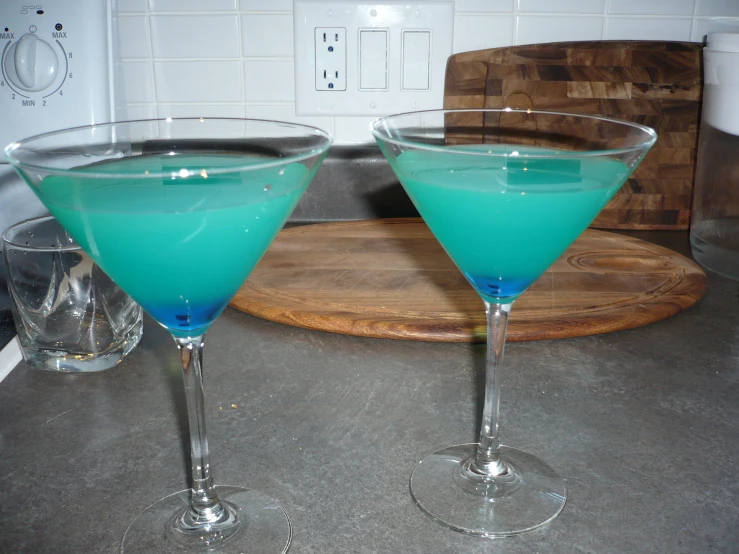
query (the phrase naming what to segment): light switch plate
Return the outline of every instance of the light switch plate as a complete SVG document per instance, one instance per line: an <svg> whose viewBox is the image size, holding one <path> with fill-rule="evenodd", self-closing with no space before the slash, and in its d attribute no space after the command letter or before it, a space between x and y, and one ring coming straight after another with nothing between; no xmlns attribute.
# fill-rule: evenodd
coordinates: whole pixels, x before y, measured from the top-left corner
<svg viewBox="0 0 739 554"><path fill-rule="evenodd" d="M294 30L296 115L313 116L381 116L394 113L443 108L444 75L447 59L452 54L453 38L454 1L436 0L418 2L397 0L374 2L347 0L294 0ZM316 79L320 58L317 49L324 47L318 41L316 30L322 28L340 28L346 30L346 89L317 90ZM387 30L387 85L385 89L362 89L360 81L360 31ZM429 69L428 90L403 90L403 72L412 70L414 79L418 82L419 64L413 65L408 57L415 53L403 51L403 33L409 31L425 31L430 33L430 52L422 57ZM378 63L375 55L373 63Z"/></svg>

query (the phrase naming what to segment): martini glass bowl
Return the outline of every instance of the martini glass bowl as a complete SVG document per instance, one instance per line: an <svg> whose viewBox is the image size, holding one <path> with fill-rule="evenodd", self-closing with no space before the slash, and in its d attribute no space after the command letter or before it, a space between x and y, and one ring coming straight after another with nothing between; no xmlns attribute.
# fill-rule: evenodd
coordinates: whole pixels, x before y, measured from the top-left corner
<svg viewBox="0 0 739 554"><path fill-rule="evenodd" d="M144 510L128 528L120 550L127 552L217 551L223 553L258 552L268 554L286 552L292 535L289 520L278 503L257 491L238 487L215 486L205 426L202 364L203 336L247 277L287 219L327 153L332 140L327 133L313 127L270 121L208 118L174 119L168 118L86 126L33 137L7 146L4 154L53 215L106 273L174 337L182 362L191 446L191 489L169 495Z"/></svg>
<svg viewBox="0 0 739 554"><path fill-rule="evenodd" d="M549 465L523 450L501 445L499 435L500 372L509 313L515 300L553 263L588 226L628 178L656 140L656 133L648 127L594 116L503 109L491 110L442 110L401 114L380 119L372 125L373 135L424 221L483 301L487 316L487 345L485 399L478 443L453 446L426 456L414 469L410 482L411 495L421 509L435 520L463 533L492 537L521 534L550 523L563 509L566 499L565 483Z"/></svg>

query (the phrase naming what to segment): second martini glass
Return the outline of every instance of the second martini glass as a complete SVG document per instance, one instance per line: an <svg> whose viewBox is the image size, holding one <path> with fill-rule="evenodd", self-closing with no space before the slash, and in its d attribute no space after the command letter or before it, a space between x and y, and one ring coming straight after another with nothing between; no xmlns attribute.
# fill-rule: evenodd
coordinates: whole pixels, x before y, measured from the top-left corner
<svg viewBox="0 0 739 554"><path fill-rule="evenodd" d="M486 388L479 443L453 446L429 455L416 466L409 485L415 502L431 517L457 531L492 537L521 534L546 524L561 512L567 495L563 481L545 462L519 449L501 445L499 435L500 367L502 362L508 316L514 301L553 263L584 230L619 189L657 139L653 130L643 126L598 117L505 109L501 110L443 110L390 116L373 123L373 134L426 224L484 302L487 318Z"/></svg>
<svg viewBox="0 0 739 554"><path fill-rule="evenodd" d="M173 335L182 361L190 433L192 489L170 495L144 510L128 528L121 549L127 552L217 551L221 553L257 552L267 554L286 552L292 530L284 510L272 499L252 489L215 486L205 426L201 359L204 335L255 266L292 211L326 154L332 140L325 132L310 127L270 121L234 119L170 119L138 121L80 127L30 138L6 147L5 156L63 226L117 284Z"/></svg>

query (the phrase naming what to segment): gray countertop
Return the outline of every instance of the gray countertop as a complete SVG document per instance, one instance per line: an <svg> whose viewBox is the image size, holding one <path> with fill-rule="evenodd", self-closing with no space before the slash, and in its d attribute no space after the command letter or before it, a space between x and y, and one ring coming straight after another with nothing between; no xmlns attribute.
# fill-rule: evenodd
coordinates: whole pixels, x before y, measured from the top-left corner
<svg viewBox="0 0 739 554"><path fill-rule="evenodd" d="M549 527L520 537L492 540L461 535L436 524L416 508L408 492L409 475L418 459L446 445L475 441L482 390L484 345L422 343L349 337L282 326L227 309L208 334L205 359L208 431L218 483L255 487L279 500L295 526L291 553L514 553L739 552L739 401L739 284L711 273L709 293L700 304L674 318L642 328L586 338L508 344L504 366L502 408L503 440L546 459L566 480L569 496L564 511ZM143 342L118 368L98 374L64 375L30 370L22 363L0 385L0 552L115 552L129 523L147 505L187 485L184 402L176 349L165 331L147 319ZM686 233L656 233L647 237L685 252Z"/></svg>
<svg viewBox="0 0 739 554"><path fill-rule="evenodd" d="M15 335L15 329L13 323L11 310L9 306L0 304L0 350L2 350L12 339ZM3 299L0 294L0 303Z"/></svg>

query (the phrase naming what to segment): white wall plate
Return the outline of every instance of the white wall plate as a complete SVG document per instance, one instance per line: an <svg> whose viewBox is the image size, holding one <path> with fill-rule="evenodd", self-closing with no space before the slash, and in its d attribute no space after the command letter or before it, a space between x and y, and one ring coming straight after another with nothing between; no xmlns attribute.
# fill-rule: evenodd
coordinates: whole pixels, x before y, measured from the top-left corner
<svg viewBox="0 0 739 554"><path fill-rule="evenodd" d="M454 11L454 1L434 1L412 2L393 0L378 2L356 1L294 0L295 95L297 115L379 116L402 112L441 108L443 104L444 76L447 59L452 54ZM329 82L337 74L334 66L322 67L334 59L327 52L337 34L342 39L346 37L346 73L338 83ZM327 34L327 43L323 42L324 28ZM324 70L329 81L323 84Z"/></svg>

